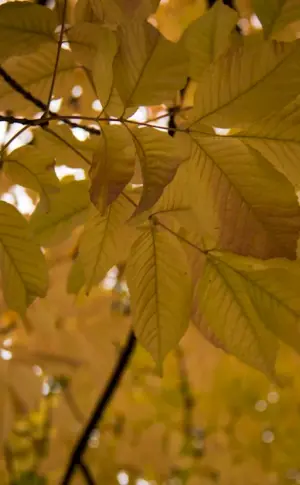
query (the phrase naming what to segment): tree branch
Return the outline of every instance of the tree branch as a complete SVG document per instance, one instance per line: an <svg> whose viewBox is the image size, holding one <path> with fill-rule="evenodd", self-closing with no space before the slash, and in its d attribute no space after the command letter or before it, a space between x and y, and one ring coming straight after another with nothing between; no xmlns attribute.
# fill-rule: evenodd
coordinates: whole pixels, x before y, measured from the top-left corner
<svg viewBox="0 0 300 485"><path fill-rule="evenodd" d="M0 66L0 75L9 86L17 92L23 96L23 98L30 102L43 111L47 111L47 105L39 99L37 98L28 91L19 83L6 72L4 68ZM100 130L73 122L69 121L68 117L61 116L49 110L49 114L51 115L51 118L60 120L64 121L68 125L73 128L75 127L83 129L91 134L100 135ZM19 123L21 121L16 121ZM40 122L36 124L41 124ZM46 121L43 122L46 124Z"/></svg>
<svg viewBox="0 0 300 485"><path fill-rule="evenodd" d="M68 466L62 481L60 485L69 485L77 467L82 463L82 457L86 449L91 434L96 427L103 416L109 403L118 387L125 371L136 346L136 339L133 331L130 331L127 341L121 353L120 357L103 393L100 397L98 402L95 408L72 453L70 459Z"/></svg>
<svg viewBox="0 0 300 485"><path fill-rule="evenodd" d="M82 474L84 477L86 481L87 485L96 485L96 483L93 478L89 469L85 463L81 460L78 466L80 467Z"/></svg>
<svg viewBox="0 0 300 485"><path fill-rule="evenodd" d="M65 26L66 13L67 9L67 0L64 0L62 16L62 22L59 39L55 63L54 68L51 85L49 93L48 100L45 112L44 113L44 117L48 117L47 116L49 112L49 109L52 98L57 72L59 61L62 44Z"/></svg>

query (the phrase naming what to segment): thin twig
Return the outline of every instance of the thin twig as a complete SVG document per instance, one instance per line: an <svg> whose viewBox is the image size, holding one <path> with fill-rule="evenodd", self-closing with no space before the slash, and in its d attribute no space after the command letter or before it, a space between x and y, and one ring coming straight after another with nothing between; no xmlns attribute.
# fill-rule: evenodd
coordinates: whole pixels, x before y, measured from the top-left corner
<svg viewBox="0 0 300 485"><path fill-rule="evenodd" d="M2 147L0 153L0 166L1 164L1 160L5 150L15 139L29 128L29 126L23 126L20 130L11 137Z"/></svg>
<svg viewBox="0 0 300 485"><path fill-rule="evenodd" d="M103 394L101 394L98 402L95 408L72 453L70 459L68 466L62 481L60 485L69 485L77 467L82 463L82 458L86 449L89 439L92 433L97 426L104 414L110 401L114 395L119 385L125 371L136 346L136 339L133 331L130 331L127 341L122 351L116 366L108 382Z"/></svg>
<svg viewBox="0 0 300 485"><path fill-rule="evenodd" d="M206 250L202 249L185 238L168 227L160 221L157 221L156 224L162 227L169 232L182 241L195 249L203 254L208 254L210 250ZM158 212L155 214L159 214L159 212Z"/></svg>
<svg viewBox="0 0 300 485"><path fill-rule="evenodd" d="M47 105L39 99L37 98L28 91L19 83L6 72L3 67L0 66L0 75L9 86L17 92L23 96L23 98L30 102L43 111L46 111ZM76 123L70 121L67 117L59 115L49 110L49 114L51 115L51 119L64 121L68 125L73 128L76 127L83 129L91 134L100 135L100 130L90 127ZM47 120L44 120L45 125Z"/></svg>
<svg viewBox="0 0 300 485"><path fill-rule="evenodd" d="M79 156L83 160L89 165L90 165L93 163L88 159L78 150L73 146L66 140L57 133L50 128L49 127L45 127L44 130L49 133L53 136L55 137L68 147L71 150Z"/></svg>
<svg viewBox="0 0 300 485"><path fill-rule="evenodd" d="M22 125L31 126L37 126L44 125L49 122L47 121L49 120L41 119L35 119L23 118L16 117L12 115L0 115L0 122L6 122L10 124L17 123Z"/></svg>
<svg viewBox="0 0 300 485"><path fill-rule="evenodd" d="M86 481L87 485L96 485L96 483L93 478L89 469L87 465L81 460L78 466L80 467L82 474L84 477Z"/></svg>
<svg viewBox="0 0 300 485"><path fill-rule="evenodd" d="M45 112L44 113L44 117L48 117L47 116L49 112L50 105L52 98L57 72L60 56L61 51L64 32L67 7L67 0L64 0L62 16L62 22L61 27L58 44L56 57L54 69L49 93L48 100Z"/></svg>

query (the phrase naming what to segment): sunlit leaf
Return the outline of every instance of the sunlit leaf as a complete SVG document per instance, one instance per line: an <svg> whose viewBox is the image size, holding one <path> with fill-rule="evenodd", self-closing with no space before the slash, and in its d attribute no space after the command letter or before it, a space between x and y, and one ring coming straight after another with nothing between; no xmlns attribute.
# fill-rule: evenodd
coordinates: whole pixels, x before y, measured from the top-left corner
<svg viewBox="0 0 300 485"><path fill-rule="evenodd" d="M3 66L10 76L11 76L35 96L45 103L47 103L50 88L52 80L57 50L56 44L48 44L42 46L37 52L19 57L13 57L4 62ZM35 113L42 109L34 106L27 100L0 77L0 111L11 110L18 112L23 111ZM61 96L69 96L74 82L71 75L74 71L75 65L72 54L68 51L62 50L59 61L54 94L57 98Z"/></svg>
<svg viewBox="0 0 300 485"><path fill-rule="evenodd" d="M92 181L90 193L92 202L97 206L103 216L107 207L115 200L132 178L134 171L136 152L132 138L126 127L122 126L103 126L99 144L93 156L93 164L90 172L90 176Z"/></svg>
<svg viewBox="0 0 300 485"><path fill-rule="evenodd" d="M9 307L24 316L27 306L37 297L45 297L48 287L48 276L47 267L42 253L39 247L33 238L27 222L19 212L11 205L1 201L0 204L0 235L1 249L0 247L2 281L3 285L2 289L6 303Z"/></svg>
<svg viewBox="0 0 300 485"><path fill-rule="evenodd" d="M31 217L30 224L32 230L40 244L46 247L51 246L60 242L64 239L71 236L72 230L77 226L83 223L87 214L89 203L88 183L85 181L74 181L61 186L60 192L52 197L50 202L51 206L50 212L46 213L40 203L38 205Z"/></svg>
<svg viewBox="0 0 300 485"><path fill-rule="evenodd" d="M151 128L142 128L133 130L133 135L136 142L137 152L140 162L144 186L142 196L135 215L151 208L161 195L164 189L173 179L180 164L190 156L191 147L189 137L182 133L177 133L175 137L169 137L167 133L163 133Z"/></svg>
<svg viewBox="0 0 300 485"><path fill-rule="evenodd" d="M142 105L146 106L158 104L172 100L178 90L182 88L186 81L186 75L187 59L185 50L182 42L174 43L167 40L156 30L150 24L144 23L132 22L127 27L122 29L120 36L120 47L114 63L114 74L115 84L123 102L125 107Z"/></svg>
<svg viewBox="0 0 300 485"><path fill-rule="evenodd" d="M290 44L285 44L273 42L245 41L243 46L232 48L226 55L221 57L204 75L199 85L195 99L195 108L190 121L198 120L213 126L226 128L235 127L243 127L259 120L264 116L274 113L296 98L299 92L300 70L300 40Z"/></svg>
<svg viewBox="0 0 300 485"><path fill-rule="evenodd" d="M207 319L209 325L228 351L232 353L251 365L269 372L272 368L275 348L274 341L269 331L299 351L300 347L300 329L299 325L300 307L300 302L297 291L300 274L300 268L299 263L277 259L265 261L242 257L232 254L213 251L207 255L203 279L199 282L197 291L201 301L199 309L195 316L196 323L202 312Z"/></svg>
<svg viewBox="0 0 300 485"><path fill-rule="evenodd" d="M116 46L115 33L111 30L98 24L87 22L83 22L72 27L68 32L68 40L71 48L78 62L90 69L92 69L98 48L99 45L100 47L99 51L103 54L100 59L110 59L110 65L116 52ZM106 80L108 73L103 74L102 81ZM113 55L109 54L113 49ZM98 58L96 65L100 62Z"/></svg>
<svg viewBox="0 0 300 485"><path fill-rule="evenodd" d="M276 37L276 34L283 30L288 25L300 19L300 3L296 0L267 0L263 1L259 0L252 0L253 8L262 23L266 37Z"/></svg>
<svg viewBox="0 0 300 485"><path fill-rule="evenodd" d="M72 133L69 127L65 125L51 125L51 133L44 130L37 130L35 133L35 142L36 146L41 152L45 152L50 156L56 159L56 165L67 165L73 168L79 168L88 169L92 162L93 153L97 146L98 140L97 136L89 137L84 141L79 141Z"/></svg>
<svg viewBox="0 0 300 485"><path fill-rule="evenodd" d="M50 9L46 9L39 5L28 2L19 2L15 1L4 4L0 6L0 62L14 55L18 56L33 52L43 44L52 41L55 45L55 38L54 31L56 27L56 21L55 16Z"/></svg>
<svg viewBox="0 0 300 485"><path fill-rule="evenodd" d="M155 226L144 230L132 248L129 260L127 273L133 313L134 329L138 339L145 348L149 351L160 368L167 353L176 346L186 330L189 320L191 291L188 266L185 254L176 237L167 232L162 232Z"/></svg>
<svg viewBox="0 0 300 485"><path fill-rule="evenodd" d="M191 186L195 185L194 189L189 190L196 190L199 183L208 183L210 191L214 192L214 209L218 215L220 223L220 241L221 247L245 255L250 255L263 258L276 256L295 257L297 236L299 231L300 217L299 208L292 185L262 157L257 157L240 140L226 136L209 136L200 132L193 132L192 137L197 148L193 153L193 165L194 175L191 179ZM198 204L201 216L203 202L199 191ZM205 203L210 203L208 198Z"/></svg>
<svg viewBox="0 0 300 485"><path fill-rule="evenodd" d="M278 113L254 124L246 130L233 135L244 143L261 153L279 172L283 173L296 188L300 188L300 166L299 161L300 153L299 118L300 112L299 101L296 101Z"/></svg>
<svg viewBox="0 0 300 485"><path fill-rule="evenodd" d="M73 294L78 294L81 289L84 285L85 281L84 271L79 259L76 259L73 263L70 271L68 275L67 284L67 289L68 293Z"/></svg>
<svg viewBox="0 0 300 485"><path fill-rule="evenodd" d="M134 206L122 193L108 208L106 213L103 217L95 208L91 209L90 216L85 225L85 228L80 240L79 249L79 260L84 270L87 292L89 292L94 285L98 284L104 277L109 269L120 261L127 257L135 231L131 228L126 226L125 223L129 218L133 212Z"/></svg>
<svg viewBox="0 0 300 485"><path fill-rule="evenodd" d="M17 184L22 185L27 188L34 190L40 194L42 202L48 210L49 208L49 197L54 193L59 191L60 184L54 170L54 159L46 153L39 152L37 149L31 146L25 146L14 151L4 159L3 169L5 174L10 177L13 182Z"/></svg>
<svg viewBox="0 0 300 485"><path fill-rule="evenodd" d="M184 35L184 41L189 54L190 64L189 73L192 79L199 81L204 70L212 63L223 53L228 49L230 41L230 35L237 22L238 16L234 10L224 5L222 1L218 0L208 12L192 23L186 31Z"/></svg>

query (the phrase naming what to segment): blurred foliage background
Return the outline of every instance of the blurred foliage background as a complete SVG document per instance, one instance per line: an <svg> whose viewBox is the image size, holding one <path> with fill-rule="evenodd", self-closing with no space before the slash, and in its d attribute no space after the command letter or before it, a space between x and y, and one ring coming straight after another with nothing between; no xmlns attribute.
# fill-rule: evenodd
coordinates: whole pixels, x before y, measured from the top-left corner
<svg viewBox="0 0 300 485"><path fill-rule="evenodd" d="M154 484L177 485L251 485L300 483L300 397L299 358L283 346L277 368L283 387L276 387L264 377L206 342L194 328L190 328L177 350L167 357L162 378L157 376L154 363L140 345L104 418L90 439L86 460L97 484L142 485ZM72 448L110 374L130 326L130 305L126 286L117 276L117 268L113 269L100 287L93 289L88 299L82 292L77 297L68 293L65 284L71 267L73 249L78 236L76 231L65 243L45 251L51 270L51 288L48 297L31 305L25 324L0 301L0 418L0 440L4 452L0 457L0 484L6 484L21 472L28 472L26 483L43 484L45 479L36 482L36 476L47 477L49 485L59 483ZM162 0L157 12L150 20L169 40L177 40L190 23L205 12L207 6L205 0ZM35 194L12 184L2 175L0 187L3 199L15 204L26 216L31 213L36 203ZM76 84L65 102L77 112L89 110L94 113L97 107L91 93ZM236 4L242 18L241 27L248 34L257 30L257 21L247 0L238 0ZM82 172L63 169L57 172L64 181L81 178ZM19 127L1 125L2 142L14 134ZM77 130L72 132L87 151L92 143ZM29 129L25 136L17 137L11 148L27 143L32 135ZM148 119L160 113L162 107L154 107L146 113ZM85 483L78 470L73 485ZM296 24L284 35L293 37L297 28ZM82 8L87 0L78 0ZM60 0L51 8L60 8ZM71 9L69 15L76 15Z"/></svg>

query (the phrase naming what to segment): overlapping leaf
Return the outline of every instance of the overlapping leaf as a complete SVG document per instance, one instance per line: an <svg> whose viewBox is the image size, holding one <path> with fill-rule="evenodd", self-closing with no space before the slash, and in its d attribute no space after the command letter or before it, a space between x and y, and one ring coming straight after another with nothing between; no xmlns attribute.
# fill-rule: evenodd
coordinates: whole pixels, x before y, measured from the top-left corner
<svg viewBox="0 0 300 485"><path fill-rule="evenodd" d="M51 211L46 214L40 202L31 217L30 224L32 230L41 245L48 247L58 243L71 235L73 229L78 225L82 224L86 217L90 201L89 202L88 183L85 181L74 181L61 186L60 192L51 198Z"/></svg>
<svg viewBox="0 0 300 485"><path fill-rule="evenodd" d="M250 41L245 40L243 46L232 48L226 55L221 57L204 75L199 85L195 99L195 108L190 121L198 120L217 127L245 127L282 108L294 99L299 93L300 69L300 42L297 41L291 44L286 44L271 42Z"/></svg>
<svg viewBox="0 0 300 485"><path fill-rule="evenodd" d="M83 233L80 240L79 251L79 261L84 270L87 292L91 290L92 286L98 284L104 277L109 269L118 262L126 259L135 233L133 229L124 225L133 212L134 206L127 197L122 194L109 206L105 215L101 216L97 210L92 208Z"/></svg>
<svg viewBox="0 0 300 485"><path fill-rule="evenodd" d="M92 69L95 59L96 54L98 50L98 45L100 48L99 50L102 55L101 59L107 59L106 66L108 68L108 58L110 61L111 71L112 69L112 61L116 51L116 41L115 34L113 31L102 25L89 22L85 22L74 25L68 32L68 39L73 53L79 63L90 69ZM107 73L104 74L102 70L103 75L102 82L106 81L106 77ZM96 65L101 61L98 58Z"/></svg>
<svg viewBox="0 0 300 485"><path fill-rule="evenodd" d="M228 137L211 136L193 131L192 136L197 150L193 152L193 175L190 180L190 186L196 190L198 184L206 180L214 196L214 209L217 213L220 223L220 236L219 243L222 247L244 255L250 255L264 258L278 256L295 258L297 235L299 231L300 217L299 208L292 185L262 157L256 157L240 140ZM200 191L198 202L200 214L203 209ZM206 202L210 203L208 198Z"/></svg>
<svg viewBox="0 0 300 485"><path fill-rule="evenodd" d="M254 10L262 23L266 37L274 37L288 26L288 25L300 20L300 3L296 0L267 0L263 1L259 0L252 0Z"/></svg>
<svg viewBox="0 0 300 485"><path fill-rule="evenodd" d="M53 158L46 153L43 153L30 145L25 147L22 147L14 151L8 156L4 160L3 170L11 179L15 183L36 191L41 195L41 202L45 205L46 209L49 209L49 197L54 193L59 191L59 181L54 170L54 163Z"/></svg>
<svg viewBox="0 0 300 485"><path fill-rule="evenodd" d="M46 152L50 156L56 159L56 164L61 166L65 164L73 168L79 168L88 169L92 162L92 157L98 143L98 139L96 136L87 138L84 142L79 140L73 136L72 131L65 125L56 125L51 127L51 133L44 130L36 130L34 139L36 147L42 152Z"/></svg>
<svg viewBox="0 0 300 485"><path fill-rule="evenodd" d="M146 106L160 104L173 99L177 91L183 87L186 81L187 56L182 42L174 43L167 40L156 30L149 23L133 22L121 30L120 37L120 47L114 63L114 78L116 87L120 95L125 107L134 106Z"/></svg>
<svg viewBox="0 0 300 485"><path fill-rule="evenodd" d="M131 136L125 126L110 126L102 127L102 131L98 146L93 157L93 164L90 173L91 180L92 180L90 193L92 202L97 206L103 216L107 207L118 197L125 187L130 181L134 172L136 153L135 147Z"/></svg>
<svg viewBox="0 0 300 485"><path fill-rule="evenodd" d="M184 41L188 51L190 64L189 73L192 79L199 81L204 70L218 58L222 54L228 49L230 42L230 35L238 19L237 13L232 9L224 5L222 1L218 0L214 5L207 13L196 20L189 26L184 35Z"/></svg>
<svg viewBox="0 0 300 485"><path fill-rule="evenodd" d="M11 77L12 77L35 96L45 103L47 103L55 62L57 50L56 44L48 44L42 45L41 49L31 54L25 55L19 58L15 57L9 59L2 65ZM2 79L0 79L0 111L11 110L17 113L21 111L27 113L31 112L35 113L41 110L41 108L36 107ZM62 50L59 61L57 71L54 95L57 97L64 96L69 97L74 81L71 75L74 71L75 65L72 54L68 51Z"/></svg>
<svg viewBox="0 0 300 485"><path fill-rule="evenodd" d="M298 292L300 277L300 267L298 262L277 259L266 261L257 260L252 258L246 258L232 254L213 251L207 255L203 278L196 289L200 300L200 306L195 318L203 313L214 332L227 350L251 365L255 366L261 370L272 372L274 361L276 345L273 334L300 351L300 302Z"/></svg>
<svg viewBox="0 0 300 485"><path fill-rule="evenodd" d="M167 232L161 232L156 226L143 230L141 235L133 245L128 263L127 278L130 291L135 333L142 344L150 353L160 368L167 353L176 346L186 330L189 321L191 290L188 266L185 254L176 237Z"/></svg>
<svg viewBox="0 0 300 485"><path fill-rule="evenodd" d="M1 201L0 206L0 262L3 286L2 289L6 303L9 307L24 316L27 306L37 297L45 297L48 287L48 276L46 263L39 247L33 238L27 222L19 212L11 205Z"/></svg>
<svg viewBox="0 0 300 485"><path fill-rule="evenodd" d="M188 136L182 133L177 133L174 138L168 136L167 133L163 133L152 128L142 128L133 130L133 135L136 141L137 152L140 162L144 186L142 196L138 207L135 213L136 215L152 207L161 195L164 189L173 179L180 164L190 156L191 144Z"/></svg>
<svg viewBox="0 0 300 485"><path fill-rule="evenodd" d="M19 2L15 1L4 4L0 6L0 63L12 56L20 56L37 50L41 45L52 41L55 45L55 37L54 33L56 26L56 21L54 13L50 9L46 9L39 5L28 2Z"/></svg>
<svg viewBox="0 0 300 485"><path fill-rule="evenodd" d="M299 100L297 100L278 113L262 120L253 125L244 131L233 135L249 146L261 153L275 168L286 176L295 187L299 188L300 184L300 137L299 133L300 123L300 109Z"/></svg>

